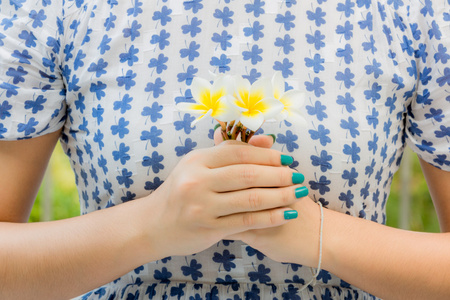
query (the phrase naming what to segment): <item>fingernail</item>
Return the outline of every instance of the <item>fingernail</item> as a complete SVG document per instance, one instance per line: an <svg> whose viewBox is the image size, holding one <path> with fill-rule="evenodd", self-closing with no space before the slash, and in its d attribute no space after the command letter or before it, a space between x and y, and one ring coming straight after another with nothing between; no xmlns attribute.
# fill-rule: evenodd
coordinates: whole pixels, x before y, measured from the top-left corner
<svg viewBox="0 0 450 300"><path fill-rule="evenodd" d="M271 136L273 139L273 143L277 142L276 141L276 136L273 134L267 134L267 136Z"/></svg>
<svg viewBox="0 0 450 300"><path fill-rule="evenodd" d="M281 164L285 166L291 165L293 162L293 158L291 156L285 155L281 155Z"/></svg>
<svg viewBox="0 0 450 300"><path fill-rule="evenodd" d="M296 219L298 216L298 212L295 210L288 210L284 212L284 219L287 220Z"/></svg>
<svg viewBox="0 0 450 300"><path fill-rule="evenodd" d="M307 187L303 187L305 186L301 187L300 187L295 190L295 195L297 199L300 198L307 196L309 192Z"/></svg>
<svg viewBox="0 0 450 300"><path fill-rule="evenodd" d="M216 124L214 128L214 131L221 126L220 122L219 124Z"/></svg>
<svg viewBox="0 0 450 300"><path fill-rule="evenodd" d="M299 173L293 173L292 176L292 183L295 184L299 184L303 183L305 178L303 174Z"/></svg>

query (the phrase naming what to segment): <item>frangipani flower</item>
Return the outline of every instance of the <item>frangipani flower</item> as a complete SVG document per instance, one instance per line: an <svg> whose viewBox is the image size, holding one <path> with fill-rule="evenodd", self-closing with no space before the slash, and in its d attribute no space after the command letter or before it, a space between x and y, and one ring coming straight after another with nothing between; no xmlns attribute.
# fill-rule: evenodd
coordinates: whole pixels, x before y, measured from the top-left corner
<svg viewBox="0 0 450 300"><path fill-rule="evenodd" d="M239 76L238 75L235 79L236 88L233 103L240 112L240 118L235 120L238 121L245 127L253 131L257 131L266 120L273 118L283 110L284 106L282 103L273 97L274 93L273 92L272 85L269 79L262 79L258 80L252 84L247 80Z"/></svg>
<svg viewBox="0 0 450 300"><path fill-rule="evenodd" d="M299 91L294 89L285 91L285 81L283 77L281 72L276 72L272 78L273 94L275 99L279 100L283 104L284 108L277 117L278 120L285 120L291 123L298 125L306 125L306 122L302 114L301 109L304 103L305 99L305 94Z"/></svg>
<svg viewBox="0 0 450 300"><path fill-rule="evenodd" d="M276 72L271 80L267 78L260 79L252 84L241 76L219 75L211 74L214 79L212 84L206 79L195 77L191 85L191 92L195 103L178 103L176 106L178 110L201 115L190 124L194 126L200 120L210 116L217 120L221 127L221 133L224 140L236 139L240 138L242 142L248 142L265 121L274 118L280 121L286 120L297 125L306 125L305 120L302 115L301 110L304 103L304 94L297 90L285 91L285 82L281 72Z"/></svg>
<svg viewBox="0 0 450 300"><path fill-rule="evenodd" d="M233 100L232 94L233 92L233 85L231 76L217 76L212 85L205 79L197 77L194 78L191 85L191 91L193 98L196 102L194 103L178 103L176 106L178 110L195 114L200 114L200 116L192 122L192 126L205 117L210 116L222 122L227 122L235 120L239 117L239 111L231 104Z"/></svg>

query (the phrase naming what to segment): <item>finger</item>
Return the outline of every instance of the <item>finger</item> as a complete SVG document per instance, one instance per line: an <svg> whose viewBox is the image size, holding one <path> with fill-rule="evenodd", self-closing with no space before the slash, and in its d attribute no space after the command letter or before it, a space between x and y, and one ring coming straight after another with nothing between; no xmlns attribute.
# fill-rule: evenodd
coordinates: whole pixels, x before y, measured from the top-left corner
<svg viewBox="0 0 450 300"><path fill-rule="evenodd" d="M223 142L224 140L223 136L222 135L222 129L220 125L221 124L217 124L215 129L214 132L214 142L216 146Z"/></svg>
<svg viewBox="0 0 450 300"><path fill-rule="evenodd" d="M218 225L224 228L224 234L228 236L234 235L240 232L256 229L270 228L283 225L293 219L296 219L298 215L297 211L293 210L289 208L285 207L286 208L278 208L269 210L254 212L249 212L231 215L229 216L218 218Z"/></svg>
<svg viewBox="0 0 450 300"><path fill-rule="evenodd" d="M289 165L293 163L293 158L290 156L282 154L280 151L256 147L237 141L225 141L210 150L207 156L203 157L205 165L210 168L217 168L237 164L251 164L275 166ZM230 145L235 145L232 147L228 146Z"/></svg>
<svg viewBox="0 0 450 300"><path fill-rule="evenodd" d="M208 171L210 177L215 179L208 182L208 187L215 192L224 192L233 191L257 187L278 187L289 186L295 184L302 183L304 179L303 175L289 168L281 167L254 165L256 164L241 164L237 165L232 165L214 169Z"/></svg>
<svg viewBox="0 0 450 300"><path fill-rule="evenodd" d="M282 188L264 188L250 189L239 191L219 194L218 198L212 205L211 209L213 209L218 218L219 217L239 213L261 211L282 207L287 207L293 204L303 197L308 196L308 189L303 186L296 185Z"/></svg>
<svg viewBox="0 0 450 300"><path fill-rule="evenodd" d="M248 143L256 147L267 148L271 148L273 145L275 141L275 136L273 135L254 135L250 140Z"/></svg>

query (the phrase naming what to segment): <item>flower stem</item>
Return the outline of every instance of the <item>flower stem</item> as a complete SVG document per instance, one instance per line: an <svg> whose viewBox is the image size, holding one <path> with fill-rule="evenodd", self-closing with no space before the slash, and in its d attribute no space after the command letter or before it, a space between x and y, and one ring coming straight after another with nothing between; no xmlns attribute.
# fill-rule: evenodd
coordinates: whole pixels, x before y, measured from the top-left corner
<svg viewBox="0 0 450 300"><path fill-rule="evenodd" d="M240 132L242 127L243 127L241 122L237 122L239 123L235 125L234 126L231 133L231 139L236 140L237 137Z"/></svg>
<svg viewBox="0 0 450 300"><path fill-rule="evenodd" d="M228 140L229 138L227 134L227 122L223 122L219 121L219 122L221 126L221 132L223 140Z"/></svg>
<svg viewBox="0 0 450 300"><path fill-rule="evenodd" d="M244 126L242 126L241 131L241 141L246 143L248 142L247 139L247 128Z"/></svg>
<svg viewBox="0 0 450 300"><path fill-rule="evenodd" d="M228 124L227 130L229 133L232 129L235 123L234 119L232 122L231 120Z"/></svg>
<svg viewBox="0 0 450 300"><path fill-rule="evenodd" d="M254 131L250 131L246 139L247 144L248 143L255 133Z"/></svg>

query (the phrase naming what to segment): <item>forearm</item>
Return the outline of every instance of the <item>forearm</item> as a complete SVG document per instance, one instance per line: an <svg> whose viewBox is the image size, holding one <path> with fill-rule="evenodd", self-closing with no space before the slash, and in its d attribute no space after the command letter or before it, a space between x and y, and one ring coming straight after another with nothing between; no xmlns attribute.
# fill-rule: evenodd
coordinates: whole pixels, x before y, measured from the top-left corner
<svg viewBox="0 0 450 300"><path fill-rule="evenodd" d="M149 248L143 235L142 224L139 224L142 209L138 200L115 207L70 219L51 222L22 224L0 223L0 299L65 299L79 295L111 281L130 271L149 260L157 259L158 255Z"/></svg>
<svg viewBox="0 0 450 300"><path fill-rule="evenodd" d="M413 232L406 231L389 227L329 210L325 210L324 225L324 241L323 268L335 274L344 280L383 299L445 299L450 293L450 235L446 233L437 234Z"/></svg>

